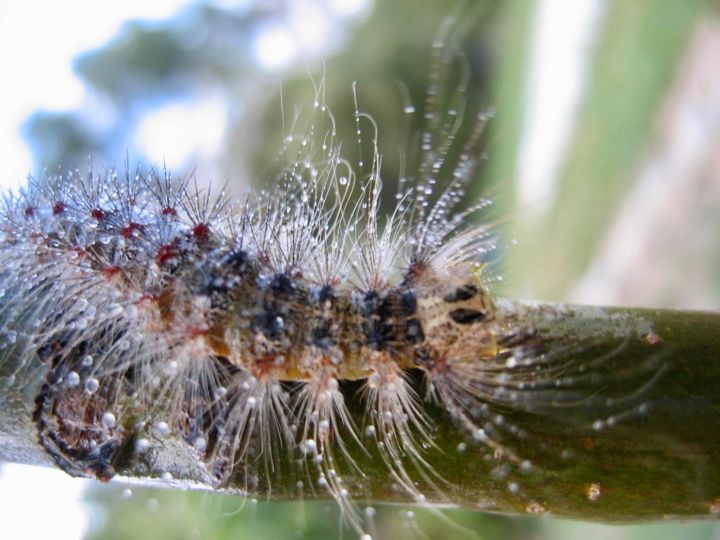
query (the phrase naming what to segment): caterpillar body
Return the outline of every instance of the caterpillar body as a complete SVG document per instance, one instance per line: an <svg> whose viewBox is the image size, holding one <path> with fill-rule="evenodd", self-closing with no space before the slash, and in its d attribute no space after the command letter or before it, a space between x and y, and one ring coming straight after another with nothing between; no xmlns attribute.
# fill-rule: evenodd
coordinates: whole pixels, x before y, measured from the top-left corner
<svg viewBox="0 0 720 540"><path fill-rule="evenodd" d="M25 189L5 195L0 224L0 320L6 342L22 341L24 366L45 365L46 381L36 400L35 420L41 445L65 472L108 480L128 452L145 453L150 443L143 434L151 429L156 437L177 434L207 470L214 486L242 484L247 492L269 492L283 462L302 463L298 476L335 499L358 534L366 534L353 499L362 496L361 482L353 487L344 478L362 478L363 464L358 457L377 451L395 485L418 502L424 500L422 484L441 491L442 473L429 466L424 456L435 450L434 429L423 402L438 402L473 442L521 472L533 466L506 441L527 436L495 411L494 406L533 412L560 407L580 399L575 391L593 372L567 359L576 347L552 355L529 327L501 312L490 292L481 260L496 247L492 227L474 220L492 202L482 199L467 206L465 193L482 156L478 145L489 114L480 115L463 145L457 142L464 92L462 86L446 101L429 91L417 171L399 182L395 208L385 220L379 218L382 184L376 127L370 117L356 110L357 130L370 126L372 155L367 174L343 157L332 114L317 96L307 129L286 139L281 154L293 156L270 187L237 201L161 170L82 172L76 169L30 181ZM346 405L347 381L360 386L365 412L360 420ZM411 384L411 374L422 374L428 393L420 397ZM455 103L444 112L440 103Z"/></svg>

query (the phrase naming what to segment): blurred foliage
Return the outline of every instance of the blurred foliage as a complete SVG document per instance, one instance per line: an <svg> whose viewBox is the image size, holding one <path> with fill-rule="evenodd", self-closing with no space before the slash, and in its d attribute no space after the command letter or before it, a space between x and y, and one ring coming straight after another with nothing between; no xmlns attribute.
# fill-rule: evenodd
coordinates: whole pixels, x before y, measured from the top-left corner
<svg viewBox="0 0 720 540"><path fill-rule="evenodd" d="M590 70L588 90L558 182L557 193L547 217L540 224L533 220L520 223L523 246L516 268L544 268L542 273L521 272L515 278L528 291L545 300L562 300L587 268L622 201L633 185L653 133L653 121L661 101L673 80L686 45L697 22L718 8L714 0L675 0L659 3L654 0L634 0L630 2L616 0L608 3L603 28L599 36Z"/></svg>
<svg viewBox="0 0 720 540"><path fill-rule="evenodd" d="M131 161L143 159L135 144L132 134L143 114L168 100L196 95L210 89L223 93L229 103L230 122L220 170L229 177L249 184L265 172L284 135L280 115L279 76L264 73L248 54L257 25L282 16L282 2L250 2L233 11L197 2L164 23L131 22L102 49L86 53L77 60L77 73L95 92L94 110L59 113L37 112L28 122L24 132L32 144L37 169L85 163L89 153L97 163L112 164L128 152ZM560 300L586 267L620 200L631 186L659 102L671 80L680 54L696 21L710 9L711 0L669 0L660 4L654 0L607 1L607 12L591 68L589 92L562 177L556 205L542 223L517 218L512 224L524 248L511 256L511 277L524 293ZM359 107L377 119L380 128L384 178L390 183L399 175L399 148L409 132L401 113L405 94L416 106L422 106L431 44L443 19L456 6L442 0L378 1L368 19L347 24L344 47L325 58L327 103L340 121L339 136L344 141L355 141L353 81L357 81ZM198 493L137 491L130 499L121 497L122 488L102 487L88 497L105 517L89 538L275 538L335 538L340 530L339 517L332 504L258 503ZM489 128L488 145L492 158L480 175L486 179L482 187L498 197L500 205L516 219L523 211L513 208L515 150L519 136L523 79L534 7L531 0L467 2L452 37L464 52L471 74L470 115L493 104L500 119ZM711 523L618 528L534 518L516 518L453 510L451 521L479 532L484 539L541 537L570 538L603 532L615 538L714 538L718 529ZM417 538L416 525L430 538L463 537L438 515L413 508L417 520L407 520L407 508L379 506L375 519L380 538ZM322 78L323 65L300 65L283 75L282 91L285 107L308 106L313 100L311 79Z"/></svg>
<svg viewBox="0 0 720 540"><path fill-rule="evenodd" d="M141 116L161 103L182 97L191 97L209 88L222 89L231 96L244 78L251 79L256 67L247 55L237 52L249 50L252 38L250 31L259 21L273 15L259 8L247 10L225 10L202 3L191 4L172 19L159 23L127 22L117 36L111 38L105 47L85 53L76 60L75 70L95 96L94 106L86 110L57 113L37 112L26 122L25 133L33 149L36 168L46 167L50 170L72 164L84 165L90 152L95 161L110 165L126 152L138 161L143 157L133 140L133 132ZM237 98L243 97L238 89Z"/></svg>

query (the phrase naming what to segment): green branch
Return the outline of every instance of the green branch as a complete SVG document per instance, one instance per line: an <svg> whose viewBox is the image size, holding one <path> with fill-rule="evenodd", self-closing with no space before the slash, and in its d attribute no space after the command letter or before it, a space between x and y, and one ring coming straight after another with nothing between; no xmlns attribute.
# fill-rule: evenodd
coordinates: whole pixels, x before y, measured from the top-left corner
<svg viewBox="0 0 720 540"><path fill-rule="evenodd" d="M501 302L498 313L503 325L523 327L546 359L542 374L554 374L557 400L537 399L539 390L531 386L504 402L518 404L514 407L492 406L484 418L491 418L500 446L480 444L438 405L428 405L428 412L437 428L432 438L437 448L428 447L422 456L441 479L423 482L417 473L418 487L430 504L454 504L462 507L521 514L546 512L578 519L618 522L662 519L671 516L685 518L708 518L720 516L720 314ZM147 426L129 426L113 465L115 474L149 484L158 483L235 493L244 491L246 480L236 475L223 487L212 486L213 481L194 449L178 436L159 437ZM38 429L32 413L48 369L36 358L29 359L29 365L19 370L25 344L20 336L5 352L0 374L0 457L9 461L41 465L56 465L38 442ZM406 493L395 485L379 455L370 449L369 454L348 446L364 475L342 474L355 499L379 502L408 501ZM289 500L298 496L297 479L303 459L295 456L273 474L272 491L265 494L262 481L258 497ZM356 424L362 425L365 408L356 382L342 385ZM411 378L418 395L426 395L420 371ZM313 498L312 487L305 486L303 498ZM324 492L318 488L314 496L322 499ZM137 443L143 437L150 445Z"/></svg>

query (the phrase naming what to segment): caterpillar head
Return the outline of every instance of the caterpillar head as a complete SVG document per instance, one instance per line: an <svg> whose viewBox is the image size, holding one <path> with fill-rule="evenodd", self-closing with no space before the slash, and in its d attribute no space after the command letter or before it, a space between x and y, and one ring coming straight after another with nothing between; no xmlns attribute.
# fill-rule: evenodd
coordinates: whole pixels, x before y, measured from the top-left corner
<svg viewBox="0 0 720 540"><path fill-rule="evenodd" d="M483 282L481 275L482 268L475 265L463 264L442 273L430 270L418 277L416 284L418 299L417 315L425 332L426 344L431 348L444 354L452 355L459 347L468 348L470 340L480 355L493 356L496 352L494 325L496 309L489 292Z"/></svg>

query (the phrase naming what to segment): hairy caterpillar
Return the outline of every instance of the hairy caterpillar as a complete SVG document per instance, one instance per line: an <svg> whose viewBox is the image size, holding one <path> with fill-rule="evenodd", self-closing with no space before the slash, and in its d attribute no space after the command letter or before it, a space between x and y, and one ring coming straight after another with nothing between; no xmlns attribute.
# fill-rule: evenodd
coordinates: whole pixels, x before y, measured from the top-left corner
<svg viewBox="0 0 720 540"><path fill-rule="evenodd" d="M291 472L336 500L359 535L365 531L352 499L362 496L362 481L352 486L347 478L362 478L362 456L377 453L399 490L422 502L424 489L443 490L442 472L429 467L425 455L434 451L433 425L424 411L425 403L438 402L475 443L498 459L497 476L531 471L533 463L512 448L512 439L529 437L495 410L499 407L536 413L563 408L586 398L581 385L605 363L601 356L595 365L575 365L570 357L579 345L548 351L532 329L506 313L490 295L480 261L496 244L490 226L471 223L491 201L481 200L466 206L465 195L481 155L479 139L488 116L481 116L464 143L455 140L464 118L431 91L427 97L419 164L399 187L396 207L386 220L380 220L381 158L373 135L369 171L344 159L331 112L323 105L321 88L307 128L289 137L282 150L291 159L272 187L238 202L157 170L83 175L78 170L30 182L26 189L5 197L2 219L1 320L8 343L23 338L27 363L40 359L49 368L45 386L35 402L39 441L60 467L70 473L109 479L125 454L149 452L148 430L157 436L179 434L218 487L240 478L246 491L270 492L276 475ZM361 419L347 409L347 391L360 387L365 410ZM409 379L421 373L427 383L427 399L415 393ZM356 110L357 128L374 127L371 118ZM462 107L462 87L448 101Z"/></svg>

